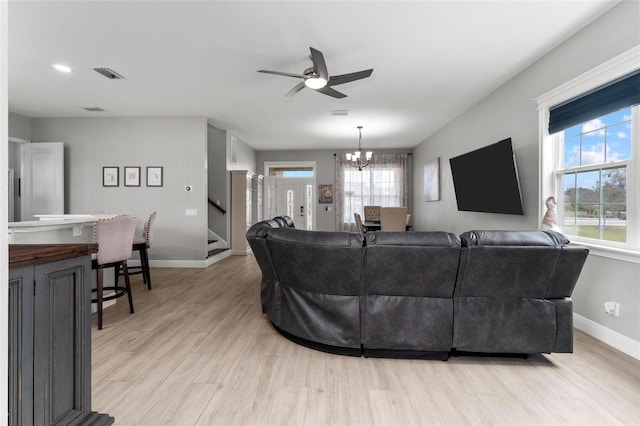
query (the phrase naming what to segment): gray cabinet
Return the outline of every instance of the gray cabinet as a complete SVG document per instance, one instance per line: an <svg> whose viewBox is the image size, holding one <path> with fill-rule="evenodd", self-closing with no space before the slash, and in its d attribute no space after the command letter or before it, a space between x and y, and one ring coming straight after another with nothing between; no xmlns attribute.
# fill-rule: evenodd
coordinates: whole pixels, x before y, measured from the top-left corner
<svg viewBox="0 0 640 426"><path fill-rule="evenodd" d="M10 246L9 299L9 425L40 425L113 424L113 417L91 411L91 259L86 250L87 244L66 245L32 246L38 253L27 259L30 246ZM85 246L85 250L72 249L68 246ZM48 254L41 252L50 246Z"/></svg>

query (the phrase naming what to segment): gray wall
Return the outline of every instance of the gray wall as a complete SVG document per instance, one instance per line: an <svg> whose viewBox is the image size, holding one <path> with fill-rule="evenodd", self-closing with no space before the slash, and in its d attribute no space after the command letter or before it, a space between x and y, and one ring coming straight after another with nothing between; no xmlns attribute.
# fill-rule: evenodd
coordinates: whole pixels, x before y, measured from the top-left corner
<svg viewBox="0 0 640 426"><path fill-rule="evenodd" d="M132 214L138 218L140 230L143 222L152 211L157 211L155 226L155 240L150 252L151 260L180 261L180 265L191 266L190 261L203 261L206 257L207 221L207 123L205 116L188 117L87 118L32 118L32 139L41 142L60 141L65 143L66 213L89 213L99 211ZM123 166L141 166L141 187L123 187ZM118 166L120 170L120 187L102 187L102 166ZM163 187L146 187L146 166L163 166ZM197 209L197 216L186 217L186 209ZM193 185L193 191L185 191L185 185Z"/></svg>
<svg viewBox="0 0 640 426"><path fill-rule="evenodd" d="M243 141L227 132L227 170L246 170L256 172L256 152L253 148Z"/></svg>
<svg viewBox="0 0 640 426"><path fill-rule="evenodd" d="M537 229L539 225L540 200L538 194L539 183L538 168L538 113L535 98L640 43L639 2L621 2L602 17L578 33L424 141L414 149L414 225L417 230L443 230L459 233L472 229ZM450 158L508 137L512 139L521 182L525 216L516 216L482 213L458 212L449 163ZM575 309L576 313L636 341L640 341L640 265L590 255L574 293ZM423 202L423 168L425 163L437 157L441 158L441 202ZM603 304L606 299L621 302L621 316L613 319L604 313Z"/></svg>
<svg viewBox="0 0 640 426"><path fill-rule="evenodd" d="M31 119L28 117L13 113L10 112L8 115L8 119L9 132L8 136L11 137L29 141L32 139L31 132Z"/></svg>
<svg viewBox="0 0 640 426"><path fill-rule="evenodd" d="M208 197L214 201L219 200L222 207L227 210L227 214L223 214L209 204L208 209L208 225L211 230L226 241L229 242L230 214L230 176L226 169L227 155L227 132L208 125Z"/></svg>

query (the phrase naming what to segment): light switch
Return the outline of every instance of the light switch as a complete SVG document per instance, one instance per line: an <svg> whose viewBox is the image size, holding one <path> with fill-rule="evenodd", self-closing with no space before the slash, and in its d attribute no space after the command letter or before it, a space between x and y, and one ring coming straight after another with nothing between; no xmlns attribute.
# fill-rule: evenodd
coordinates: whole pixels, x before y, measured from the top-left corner
<svg viewBox="0 0 640 426"><path fill-rule="evenodd" d="M198 211L196 210L198 209L187 209L186 212L186 216L197 216Z"/></svg>

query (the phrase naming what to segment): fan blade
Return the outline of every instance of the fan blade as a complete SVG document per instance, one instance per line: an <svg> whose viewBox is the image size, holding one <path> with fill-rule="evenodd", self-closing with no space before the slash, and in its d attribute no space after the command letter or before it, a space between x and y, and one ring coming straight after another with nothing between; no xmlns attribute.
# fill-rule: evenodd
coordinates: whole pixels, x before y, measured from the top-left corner
<svg viewBox="0 0 640 426"><path fill-rule="evenodd" d="M325 60L323 54L318 50L310 47L311 54L311 58L313 63L315 72L322 78L326 81L330 80Z"/></svg>
<svg viewBox="0 0 640 426"><path fill-rule="evenodd" d="M332 76L329 78L327 86L332 86L346 83L350 82L369 77L372 73L374 69L370 69L361 71L347 74Z"/></svg>
<svg viewBox="0 0 640 426"><path fill-rule="evenodd" d="M303 80L302 82L301 82L290 90L285 96L286 97L291 97L301 90L305 87L305 84Z"/></svg>
<svg viewBox="0 0 640 426"><path fill-rule="evenodd" d="M347 97L348 96L344 94L335 90L328 86L318 89L316 89L316 91L324 94L338 99Z"/></svg>
<svg viewBox="0 0 640 426"><path fill-rule="evenodd" d="M298 78L304 78L304 76L300 74L296 74L283 72L275 71L263 70L259 70L256 72L271 74L284 76Z"/></svg>

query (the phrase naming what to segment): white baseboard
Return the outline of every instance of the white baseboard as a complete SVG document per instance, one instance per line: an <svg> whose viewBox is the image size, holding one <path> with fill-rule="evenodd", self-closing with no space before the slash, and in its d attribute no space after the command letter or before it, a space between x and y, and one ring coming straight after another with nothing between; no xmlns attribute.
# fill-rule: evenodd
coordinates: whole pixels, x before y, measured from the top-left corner
<svg viewBox="0 0 640 426"><path fill-rule="evenodd" d="M640 360L640 342L634 340L578 314L574 313L573 317L574 321L574 327L603 342L623 352L628 355Z"/></svg>
<svg viewBox="0 0 640 426"><path fill-rule="evenodd" d="M217 254L205 260L150 260L150 266L156 268L205 268L227 257L231 254L229 250ZM135 259L127 262L129 266L140 266L140 261Z"/></svg>
<svg viewBox="0 0 640 426"><path fill-rule="evenodd" d="M207 268L206 260L150 260L150 267L161 268Z"/></svg>

